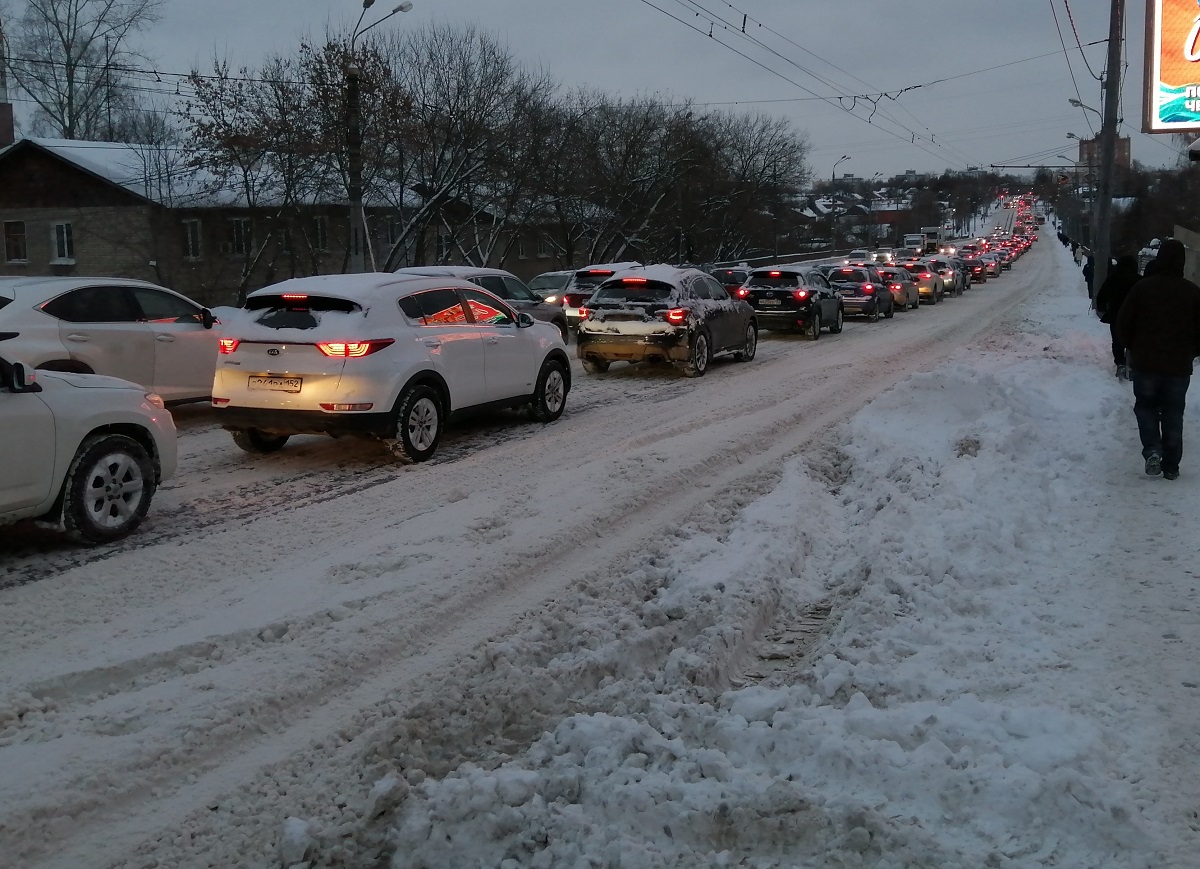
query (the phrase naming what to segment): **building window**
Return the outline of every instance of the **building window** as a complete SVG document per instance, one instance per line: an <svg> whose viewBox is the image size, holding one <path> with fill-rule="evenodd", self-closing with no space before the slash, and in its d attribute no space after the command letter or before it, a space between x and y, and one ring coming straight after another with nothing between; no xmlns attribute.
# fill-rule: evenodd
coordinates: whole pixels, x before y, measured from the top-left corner
<svg viewBox="0 0 1200 869"><path fill-rule="evenodd" d="M10 263L23 263L28 261L26 241L26 229L24 221L5 221L4 226L4 233L6 261Z"/></svg>
<svg viewBox="0 0 1200 869"><path fill-rule="evenodd" d="M550 247L549 239L546 235L539 233L538 237L537 252L537 258L550 258L552 254Z"/></svg>
<svg viewBox="0 0 1200 869"><path fill-rule="evenodd" d="M200 259L202 254L201 245L201 221L197 219L184 219L182 223L182 243L184 259L194 261Z"/></svg>
<svg viewBox="0 0 1200 869"><path fill-rule="evenodd" d="M439 232L436 236L435 253L435 262L442 263L448 258L451 248L451 236Z"/></svg>
<svg viewBox="0 0 1200 869"><path fill-rule="evenodd" d="M252 226L250 218L229 218L228 223L228 239L222 247L225 253L243 256L249 254L252 244Z"/></svg>
<svg viewBox="0 0 1200 869"><path fill-rule="evenodd" d="M54 257L51 262L62 264L74 263L75 255L73 241L72 226L68 221L53 224L53 247Z"/></svg>
<svg viewBox="0 0 1200 869"><path fill-rule="evenodd" d="M519 259L527 259L528 257L524 236L519 236L517 240L517 255Z"/></svg>
<svg viewBox="0 0 1200 869"><path fill-rule="evenodd" d="M394 217L388 217L386 225L386 241L389 246L394 246L400 237L402 227L400 220Z"/></svg>
<svg viewBox="0 0 1200 869"><path fill-rule="evenodd" d="M314 250L324 252L329 250L328 225L328 218L324 215L316 215L313 219L313 246Z"/></svg>

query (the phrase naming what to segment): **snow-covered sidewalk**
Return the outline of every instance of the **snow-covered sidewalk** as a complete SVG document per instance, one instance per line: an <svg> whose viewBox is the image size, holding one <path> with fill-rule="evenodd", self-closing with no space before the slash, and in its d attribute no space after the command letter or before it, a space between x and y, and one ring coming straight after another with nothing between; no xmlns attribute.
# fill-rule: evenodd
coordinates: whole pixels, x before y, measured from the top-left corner
<svg viewBox="0 0 1200 869"><path fill-rule="evenodd" d="M791 460L774 492L751 503L725 533L685 527L668 558L648 560L641 581L654 593L640 605L582 594L538 618L524 633L490 644L488 692L518 698L597 681L574 701L578 709L506 761L439 769L435 745L400 745L389 752L407 795L391 819L392 865L402 867L526 866L1147 867L1195 867L1199 850L1200 617L1200 429L1194 409L1187 416L1182 477L1173 482L1143 477L1129 387L1110 374L1106 328L1089 315L1082 281L1065 251L1054 245L1062 279L1021 308L1010 327L931 372L905 380L855 416L830 448ZM640 665L638 650L672 645L665 664Z"/></svg>

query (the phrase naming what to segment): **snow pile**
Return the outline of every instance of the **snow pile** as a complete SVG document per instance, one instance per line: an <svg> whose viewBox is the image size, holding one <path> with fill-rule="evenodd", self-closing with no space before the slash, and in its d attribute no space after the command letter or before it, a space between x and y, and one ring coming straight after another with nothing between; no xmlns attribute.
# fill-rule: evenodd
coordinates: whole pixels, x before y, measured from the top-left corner
<svg viewBox="0 0 1200 869"><path fill-rule="evenodd" d="M1164 866L1171 843L1152 802L1125 774L1125 758L1142 750L1135 711L1107 699L1101 680L1078 655L1102 641L1106 617L1095 610L1109 577L1090 573L1089 560L1112 532L1093 515L1105 495L1102 474L1082 472L1121 430L1132 438L1127 396L1103 372L1104 343L1076 311L1078 302L1061 291L1038 300L1023 327L895 387L856 416L841 434L840 453L808 455L790 462L776 491L748 506L733 532L721 540L696 531L660 566L661 585L608 647L590 647L582 626L577 649L561 653L538 674L571 684L596 656L607 657L595 693L507 762L467 763L416 784L395 819L393 867L796 865L899 867L996 866ZM783 635L806 615L832 609L838 620L790 654L751 646L756 633ZM662 666L640 667L635 649L674 624L674 648ZM520 666L522 640L507 640L512 665Z"/></svg>

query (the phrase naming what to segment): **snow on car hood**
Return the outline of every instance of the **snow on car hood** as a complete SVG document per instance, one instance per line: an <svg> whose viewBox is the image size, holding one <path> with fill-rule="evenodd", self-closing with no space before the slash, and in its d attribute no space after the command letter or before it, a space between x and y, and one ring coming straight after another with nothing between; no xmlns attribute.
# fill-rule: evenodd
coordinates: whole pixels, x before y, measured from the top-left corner
<svg viewBox="0 0 1200 869"><path fill-rule="evenodd" d="M91 374L80 374L64 372L39 370L36 378L43 383L50 381L58 380L77 388L112 388L145 391L143 387L130 381L110 376Z"/></svg>

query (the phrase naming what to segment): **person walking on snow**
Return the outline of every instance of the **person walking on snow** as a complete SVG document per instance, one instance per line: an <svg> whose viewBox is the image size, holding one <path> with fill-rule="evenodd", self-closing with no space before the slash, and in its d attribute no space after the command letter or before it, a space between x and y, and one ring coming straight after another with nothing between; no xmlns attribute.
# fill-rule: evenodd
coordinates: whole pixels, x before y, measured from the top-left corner
<svg viewBox="0 0 1200 869"><path fill-rule="evenodd" d="M1184 278L1185 250L1180 240L1168 239L1161 243L1152 277L1144 278L1133 286L1117 314L1116 336L1129 351L1129 365L1135 399L1134 412L1137 421L1147 476L1156 476L1160 473L1168 480L1177 479L1183 450L1183 417L1194 357L1200 354L1200 286Z"/></svg>
<svg viewBox="0 0 1200 869"><path fill-rule="evenodd" d="M1075 241L1071 241L1071 247L1073 259L1076 265L1079 266L1082 260L1082 247Z"/></svg>
<svg viewBox="0 0 1200 869"><path fill-rule="evenodd" d="M1093 253L1089 250L1085 250L1085 261L1082 268L1082 272L1084 277L1087 291L1090 300L1094 299L1093 284L1093 279L1095 267L1095 258Z"/></svg>
<svg viewBox="0 0 1200 869"><path fill-rule="evenodd" d="M1102 323L1109 324L1114 363L1116 367L1116 376L1120 379L1128 379L1126 351L1117 334L1116 325L1117 316L1130 290L1140 279L1137 268L1137 259L1130 254L1119 257L1113 269L1106 278L1095 297L1095 306Z"/></svg>

